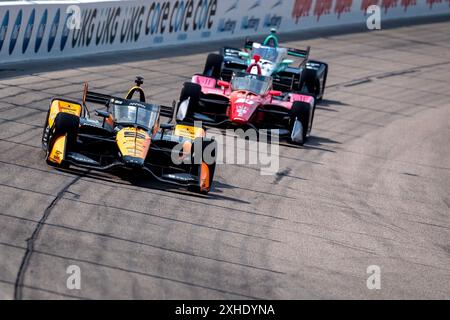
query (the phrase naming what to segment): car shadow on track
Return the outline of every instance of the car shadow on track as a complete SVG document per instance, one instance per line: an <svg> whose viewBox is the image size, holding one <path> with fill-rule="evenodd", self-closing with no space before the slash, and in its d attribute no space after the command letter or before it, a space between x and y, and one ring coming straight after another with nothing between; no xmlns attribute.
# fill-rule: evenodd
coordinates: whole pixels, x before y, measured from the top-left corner
<svg viewBox="0 0 450 320"><path fill-rule="evenodd" d="M288 148L303 150L314 150L326 152L331 153L336 153L336 151L326 147L331 145L329 144L342 144L339 142L331 139L313 136L312 136L310 137L309 137L306 143L302 146L291 143L288 141L280 141L280 146L282 146Z"/></svg>
<svg viewBox="0 0 450 320"><path fill-rule="evenodd" d="M345 103L342 102L337 100L324 99L318 103L317 107L336 107L334 106L340 107L345 106L349 106L349 104Z"/></svg>
<svg viewBox="0 0 450 320"><path fill-rule="evenodd" d="M340 111L334 108L335 107L339 108L340 107L349 106L349 104L344 103L340 101L324 99L318 105L317 103L316 110L337 113Z"/></svg>
<svg viewBox="0 0 450 320"><path fill-rule="evenodd" d="M273 197L282 198L293 200L297 199L296 198L287 196L282 194L278 194L270 192L260 190L252 189L253 188L238 187L232 186L226 183L219 181L218 181L214 184L221 190L232 189L237 190L243 192L248 192L261 195L264 196L269 196ZM246 201L240 200L240 202L248 204L251 203Z"/></svg>
<svg viewBox="0 0 450 320"><path fill-rule="evenodd" d="M236 202L240 204L250 204L250 202L235 198L222 195L224 189L232 189L237 188L231 185L218 182L214 182L210 194L205 195L192 192L183 187L179 187L166 183L158 181L144 173L137 173L131 174L127 172L120 171L108 173L98 172L89 170L87 171L79 168L59 169L56 170L66 173L93 179L100 182L107 182L116 184L120 187L126 187L131 188L133 187L157 191L161 191L173 194L187 196L195 198L211 200L220 200Z"/></svg>
<svg viewBox="0 0 450 320"><path fill-rule="evenodd" d="M212 186L210 194L205 195L196 193L189 191L185 188L181 187L178 187L168 184L154 180L136 179L138 180L131 181L133 185L138 187L158 190L174 194L183 195L201 199L229 201L241 204L250 204L250 202L239 199L234 197L230 197L223 195L223 189L235 189L236 187L230 185L226 185L218 181L215 181Z"/></svg>
<svg viewBox="0 0 450 320"><path fill-rule="evenodd" d="M309 138L303 147L303 149L308 149L322 151L332 153L336 153L336 151L329 148L330 146L335 145L339 145L342 143L328 138L315 136L310 136Z"/></svg>

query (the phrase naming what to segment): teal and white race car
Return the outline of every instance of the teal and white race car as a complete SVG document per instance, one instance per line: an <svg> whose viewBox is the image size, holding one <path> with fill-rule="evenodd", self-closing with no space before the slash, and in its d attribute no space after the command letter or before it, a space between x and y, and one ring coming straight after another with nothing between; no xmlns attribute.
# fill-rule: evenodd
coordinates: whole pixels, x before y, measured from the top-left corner
<svg viewBox="0 0 450 320"><path fill-rule="evenodd" d="M262 75L267 76L272 76L274 89L284 92L299 93L306 93L315 95L317 100L323 99L326 83L328 71L328 66L326 63L309 59L310 51L310 47L304 50L280 47L278 38L276 34L276 30L272 29L271 33L262 44L247 39L243 50L230 47L223 47L218 54L210 54L207 59L203 73L204 75L228 81L232 78L233 73L244 71L258 60L261 68ZM297 60L297 66L294 65Z"/></svg>

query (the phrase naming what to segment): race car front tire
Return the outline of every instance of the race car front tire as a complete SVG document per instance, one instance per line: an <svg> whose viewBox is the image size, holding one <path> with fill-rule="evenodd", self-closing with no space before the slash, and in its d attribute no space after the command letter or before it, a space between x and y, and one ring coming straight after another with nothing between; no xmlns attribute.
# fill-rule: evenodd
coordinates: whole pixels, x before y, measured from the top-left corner
<svg viewBox="0 0 450 320"><path fill-rule="evenodd" d="M216 167L216 162L217 142L213 140L209 139L200 138L196 138L194 142L192 158L193 167L192 168L193 172L191 173L199 177L198 184L189 186L188 189L189 191L205 195L209 193L211 189L214 178L215 171ZM206 188L202 180L204 172L203 171L204 169L208 170L208 180L206 183ZM195 152L197 150L202 150L201 164L197 162L198 158ZM211 155L212 159L204 158Z"/></svg>
<svg viewBox="0 0 450 320"><path fill-rule="evenodd" d="M300 92L303 93L314 95L317 97L320 95L320 83L317 77L317 72L316 70L308 69L304 69L301 76L300 87Z"/></svg>
<svg viewBox="0 0 450 320"><path fill-rule="evenodd" d="M72 142L75 140L78 132L80 122L80 118L78 116L67 113L61 112L57 114L55 119L53 133L52 135L55 136L66 134L68 135L68 140Z"/></svg>
<svg viewBox="0 0 450 320"><path fill-rule="evenodd" d="M63 135L67 135L66 146L70 148L72 146L76 143L77 136L80 122L80 118L78 116L62 112L59 112L55 118L53 126L50 130L48 147L47 150L47 154L53 149L53 145L57 138ZM61 167L69 167L64 161L61 165Z"/></svg>
<svg viewBox="0 0 450 320"><path fill-rule="evenodd" d="M302 102L297 101L296 103L295 101L291 110L291 132L295 131L299 125L296 121L299 121L301 125L301 139L292 139L294 143L302 145L306 142L310 125L310 116L313 111L308 103Z"/></svg>

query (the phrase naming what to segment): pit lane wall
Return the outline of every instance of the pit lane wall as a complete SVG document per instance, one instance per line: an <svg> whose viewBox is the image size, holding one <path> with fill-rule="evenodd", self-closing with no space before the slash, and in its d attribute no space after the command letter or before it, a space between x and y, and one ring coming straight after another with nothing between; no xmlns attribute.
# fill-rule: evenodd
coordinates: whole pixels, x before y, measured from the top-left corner
<svg viewBox="0 0 450 320"><path fill-rule="evenodd" d="M79 1L66 1L0 2L0 63L71 56L173 45L265 34L272 28L277 28L281 32L299 31L306 32L310 29L360 23L365 26L369 15L365 10L372 5L378 5L381 13L381 21L403 18L409 18L450 13L450 0L281 0L121 0L81 0Z"/></svg>

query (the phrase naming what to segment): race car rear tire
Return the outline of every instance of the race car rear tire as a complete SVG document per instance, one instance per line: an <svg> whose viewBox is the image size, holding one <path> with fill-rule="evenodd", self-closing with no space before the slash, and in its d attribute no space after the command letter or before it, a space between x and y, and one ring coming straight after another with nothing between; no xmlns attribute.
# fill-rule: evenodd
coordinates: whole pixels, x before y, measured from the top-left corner
<svg viewBox="0 0 450 320"><path fill-rule="evenodd" d="M205 76L212 77L218 80L221 76L223 63L224 59L222 55L213 53L208 55L203 74Z"/></svg>
<svg viewBox="0 0 450 320"><path fill-rule="evenodd" d="M302 142L298 143L298 144L302 145L306 142L308 134L308 132L310 124L310 115L313 110L311 110L311 106L307 103L303 102L296 101L298 102L294 102L293 106L291 110L291 131L293 128L296 120L299 120L302 125Z"/></svg>
<svg viewBox="0 0 450 320"><path fill-rule="evenodd" d="M317 102L322 102L324 98L326 85L327 81L328 73L328 65L326 65L326 69L325 70L323 82L320 95L317 100Z"/></svg>
<svg viewBox="0 0 450 320"><path fill-rule="evenodd" d="M178 109L180 109L182 103L188 99L190 99L189 102L186 113L185 119L178 119L176 120L182 121L186 121L184 120L190 118L191 118L198 107L200 99L201 93L201 86L195 83L187 82L184 85L180 95L179 104ZM177 111L180 112L180 110Z"/></svg>
<svg viewBox="0 0 450 320"><path fill-rule="evenodd" d="M317 70L305 69L302 73L301 77L302 77L301 81L300 82L300 90L302 93L311 94L317 97L320 95L320 83L318 79L317 78Z"/></svg>

